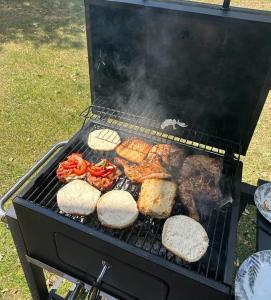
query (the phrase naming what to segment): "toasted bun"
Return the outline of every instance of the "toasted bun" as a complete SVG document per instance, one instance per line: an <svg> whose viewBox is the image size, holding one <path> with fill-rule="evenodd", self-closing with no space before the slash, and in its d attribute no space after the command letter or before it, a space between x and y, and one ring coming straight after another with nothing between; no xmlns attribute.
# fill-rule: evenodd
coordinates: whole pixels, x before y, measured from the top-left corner
<svg viewBox="0 0 271 300"><path fill-rule="evenodd" d="M171 181L167 180L157 179L145 179L141 187L138 203L138 208L141 213L148 215L154 218L158 218L160 219L169 217L171 213L175 200L176 190L177 188L175 183Z"/></svg>
<svg viewBox="0 0 271 300"><path fill-rule="evenodd" d="M126 191L117 190L113 190L106 193L100 198L97 204L97 214L100 221L104 226L112 228L121 229L127 227L132 224L136 220L138 216L138 212L136 202L130 193Z"/></svg>
<svg viewBox="0 0 271 300"><path fill-rule="evenodd" d="M110 129L101 129L99 130L95 130L90 133L88 139L88 145L91 149L95 150L104 151L111 151L115 149L120 143L121 141L119 136L117 132Z"/></svg>
<svg viewBox="0 0 271 300"><path fill-rule="evenodd" d="M86 182L82 180L73 180L60 189L57 193L57 201L59 209L66 213L74 215L87 215L91 213L95 210L97 202L101 194L101 192Z"/></svg>
<svg viewBox="0 0 271 300"><path fill-rule="evenodd" d="M162 235L162 243L164 247L177 256L183 259L188 262L196 262L206 253L208 246L209 241L208 236L205 230L201 225L201 224L189 217L181 215L177 215L172 217L168 218L164 224Z"/></svg>

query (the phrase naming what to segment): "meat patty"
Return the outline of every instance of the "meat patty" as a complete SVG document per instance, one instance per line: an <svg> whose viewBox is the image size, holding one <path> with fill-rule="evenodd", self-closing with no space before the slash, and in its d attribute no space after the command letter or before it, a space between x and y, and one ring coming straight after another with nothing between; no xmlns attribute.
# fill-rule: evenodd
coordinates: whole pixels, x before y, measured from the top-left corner
<svg viewBox="0 0 271 300"><path fill-rule="evenodd" d="M179 191L181 200L188 210L190 217L191 217L198 221L199 219L199 215L196 206L196 200L207 199L211 201L218 201L222 195L219 186L219 182L223 166L223 161L218 158L213 158L201 155L191 155L186 158L183 164L178 182L179 184Z"/></svg>
<svg viewBox="0 0 271 300"><path fill-rule="evenodd" d="M127 139L118 146L117 145L116 152L117 154L125 159L135 163L139 163L145 159L149 152L152 147L153 146L147 143L143 140L138 138L130 138L128 139Z"/></svg>
<svg viewBox="0 0 271 300"><path fill-rule="evenodd" d="M163 166L161 165L159 157L157 155L150 158L152 159L147 159L138 164L131 164L125 160L117 157L114 159L115 164L120 165L124 168L124 171L127 177L132 181L137 183L141 183L146 179L167 179L171 177L171 176Z"/></svg>
<svg viewBox="0 0 271 300"><path fill-rule="evenodd" d="M163 163L169 166L176 167L178 167L182 165L185 158L186 154L185 150L177 147L170 144L158 144L156 145L155 145L151 148L147 157L149 159L156 155L160 156Z"/></svg>

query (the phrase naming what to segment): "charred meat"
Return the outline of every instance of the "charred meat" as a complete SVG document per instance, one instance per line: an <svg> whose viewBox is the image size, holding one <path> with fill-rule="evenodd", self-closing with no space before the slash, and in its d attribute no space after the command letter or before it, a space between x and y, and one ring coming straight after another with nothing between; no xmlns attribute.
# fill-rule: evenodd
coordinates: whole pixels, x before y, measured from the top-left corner
<svg viewBox="0 0 271 300"><path fill-rule="evenodd" d="M206 199L210 201L218 201L221 197L221 192L219 186L219 182L223 166L222 164L222 160L218 158L212 158L207 156L201 155L191 155L186 158L183 164L180 174L179 181L179 191L181 200L188 210L189 216L193 218L198 221L200 216L196 207L196 200Z"/></svg>

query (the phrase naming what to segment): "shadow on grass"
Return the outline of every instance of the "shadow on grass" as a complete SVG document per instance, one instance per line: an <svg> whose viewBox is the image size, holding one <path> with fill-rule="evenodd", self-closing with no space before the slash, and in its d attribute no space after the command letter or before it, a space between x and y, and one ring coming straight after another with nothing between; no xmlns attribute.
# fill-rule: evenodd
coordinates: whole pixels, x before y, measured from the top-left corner
<svg viewBox="0 0 271 300"><path fill-rule="evenodd" d="M61 48L81 48L83 45L82 33L85 29L84 8L83 0L0 0L0 51L1 49L1 44L7 42L14 42L31 41L35 47L45 44L49 44Z"/></svg>

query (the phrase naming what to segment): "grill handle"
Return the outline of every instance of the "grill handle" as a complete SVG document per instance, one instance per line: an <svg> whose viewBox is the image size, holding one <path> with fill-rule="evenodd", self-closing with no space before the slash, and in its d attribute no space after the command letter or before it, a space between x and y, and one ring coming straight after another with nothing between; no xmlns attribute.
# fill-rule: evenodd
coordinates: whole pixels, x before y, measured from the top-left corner
<svg viewBox="0 0 271 300"><path fill-rule="evenodd" d="M67 141L63 141L56 144L38 161L36 163L31 169L14 184L1 198L0 201L0 220L6 223L6 217L5 219L6 213L4 206L5 202L25 183L48 159L60 148L67 144Z"/></svg>
<svg viewBox="0 0 271 300"><path fill-rule="evenodd" d="M93 284L91 289L89 291L87 296L87 300L97 300L99 299L100 289L99 289L102 282L104 276L107 270L111 267L110 264L105 261L102 261L103 268L102 269L97 279Z"/></svg>

